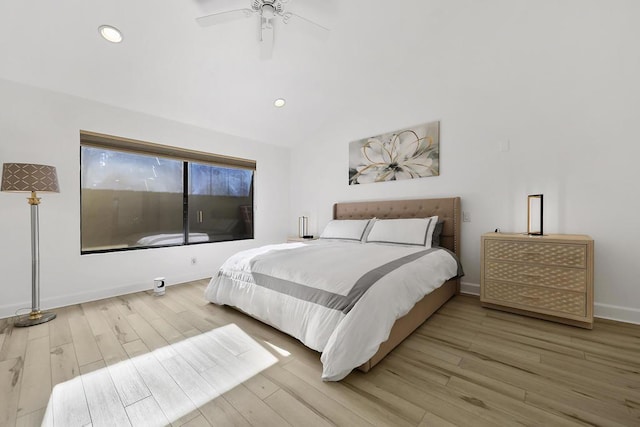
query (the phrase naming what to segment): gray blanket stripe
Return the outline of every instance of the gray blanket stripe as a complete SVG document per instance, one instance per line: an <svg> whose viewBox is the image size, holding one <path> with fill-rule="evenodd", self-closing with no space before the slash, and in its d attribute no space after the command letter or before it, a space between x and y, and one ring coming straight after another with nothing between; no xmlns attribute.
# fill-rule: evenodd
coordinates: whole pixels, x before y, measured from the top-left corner
<svg viewBox="0 0 640 427"><path fill-rule="evenodd" d="M286 294L295 298L315 303L332 309L341 310L344 305L345 296L320 289L311 287L295 282L286 280L260 273L253 272L251 274L256 285L282 293Z"/></svg>
<svg viewBox="0 0 640 427"><path fill-rule="evenodd" d="M402 266L406 264L414 261L438 249L436 248L431 248L411 254L410 254L390 262L374 269L364 274L355 284L349 293L346 298L348 303L346 307L342 309L343 313L348 313L354 306L366 291L374 284L383 277Z"/></svg>
<svg viewBox="0 0 640 427"><path fill-rule="evenodd" d="M282 279L265 274L255 272L251 273L253 280L256 285L289 295L295 298L324 306L332 309L341 310L345 315L352 309L365 292L379 280L391 272L406 264L414 261L428 254L442 248L430 248L397 259L374 269L364 274L355 284L346 296L318 289L294 282Z"/></svg>

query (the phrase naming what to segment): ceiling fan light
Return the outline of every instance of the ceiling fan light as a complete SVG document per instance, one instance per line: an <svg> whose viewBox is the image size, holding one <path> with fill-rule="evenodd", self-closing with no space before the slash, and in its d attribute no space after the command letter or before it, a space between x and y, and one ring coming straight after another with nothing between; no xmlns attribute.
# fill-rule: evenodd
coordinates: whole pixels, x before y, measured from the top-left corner
<svg viewBox="0 0 640 427"><path fill-rule="evenodd" d="M123 39L122 33L116 28L112 26L108 25L103 25L99 27L100 35L106 40L112 43L120 43Z"/></svg>
<svg viewBox="0 0 640 427"><path fill-rule="evenodd" d="M267 18L273 18L276 14L276 9L270 4L266 4L262 6L261 11L262 16L266 17Z"/></svg>
<svg viewBox="0 0 640 427"><path fill-rule="evenodd" d="M274 101L274 106L278 108L284 107L286 103L285 99L281 98L279 98Z"/></svg>

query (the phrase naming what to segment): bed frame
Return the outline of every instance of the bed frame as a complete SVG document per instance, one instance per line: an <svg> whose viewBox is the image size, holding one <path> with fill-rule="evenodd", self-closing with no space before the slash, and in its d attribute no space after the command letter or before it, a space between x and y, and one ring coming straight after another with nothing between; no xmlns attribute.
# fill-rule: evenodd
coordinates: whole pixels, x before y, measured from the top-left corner
<svg viewBox="0 0 640 427"><path fill-rule="evenodd" d="M460 200L459 196L450 198L425 199L344 203L335 203L333 211L333 219L369 219L375 217L379 219L410 218L421 218L437 215L444 223L440 241L440 245L452 251L460 258L460 229L461 221ZM379 362L394 348L406 338L446 302L460 291L460 278L450 280L418 302L409 313L396 321L390 333L388 340L381 344L376 354L358 368L365 373Z"/></svg>

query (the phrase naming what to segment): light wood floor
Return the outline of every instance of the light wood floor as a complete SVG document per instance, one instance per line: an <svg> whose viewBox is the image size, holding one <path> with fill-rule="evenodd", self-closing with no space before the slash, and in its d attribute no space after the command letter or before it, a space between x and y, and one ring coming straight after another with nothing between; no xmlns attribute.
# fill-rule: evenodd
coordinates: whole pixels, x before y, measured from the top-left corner
<svg viewBox="0 0 640 427"><path fill-rule="evenodd" d="M367 375L356 371L339 383L321 382L319 355L289 337L234 310L207 303L202 296L207 280L168 288L164 297L141 293L58 309L58 319L32 328L13 328L11 320L0 320L0 426L59 425L162 425L167 424L193 426L224 425L340 425L443 426L562 425L640 426L640 326L598 320L590 331L481 308L476 297L456 296Z"/></svg>

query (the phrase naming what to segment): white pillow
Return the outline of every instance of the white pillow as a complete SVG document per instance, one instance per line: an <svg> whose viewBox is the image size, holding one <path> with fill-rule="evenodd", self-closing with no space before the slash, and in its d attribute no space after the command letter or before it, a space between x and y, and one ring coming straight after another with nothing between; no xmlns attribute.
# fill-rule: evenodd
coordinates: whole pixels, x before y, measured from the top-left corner
<svg viewBox="0 0 640 427"><path fill-rule="evenodd" d="M432 217L424 218L394 219L378 220L374 223L372 228L366 239L366 243L385 243L432 247L432 236L438 220L437 216Z"/></svg>
<svg viewBox="0 0 640 427"><path fill-rule="evenodd" d="M320 237L322 239L338 239L360 241L364 238L367 226L371 220L332 220L326 225Z"/></svg>

